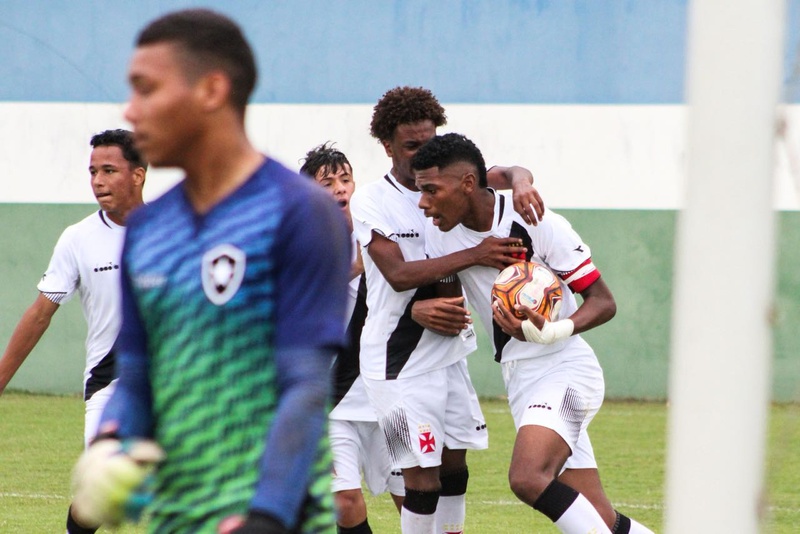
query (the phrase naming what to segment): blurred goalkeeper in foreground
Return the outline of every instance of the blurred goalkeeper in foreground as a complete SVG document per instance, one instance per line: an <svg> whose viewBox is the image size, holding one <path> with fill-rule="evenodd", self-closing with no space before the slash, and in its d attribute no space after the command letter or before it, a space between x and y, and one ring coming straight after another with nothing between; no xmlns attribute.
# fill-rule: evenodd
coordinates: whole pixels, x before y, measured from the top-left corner
<svg viewBox="0 0 800 534"><path fill-rule="evenodd" d="M134 515L148 499L140 484L150 480L149 531L161 533L243 533L336 532L330 483L331 459L325 431L332 356L344 341L346 291L350 266L350 241L344 217L324 190L255 150L244 132L245 109L257 75L251 49L234 21L208 10L187 10L166 15L149 24L139 36L129 70L132 93L125 115L134 128L136 145L154 165L183 168L186 179L130 218L122 259L123 324L118 343L119 385L103 415L98 438L76 465L75 512L84 520L116 522Z"/></svg>

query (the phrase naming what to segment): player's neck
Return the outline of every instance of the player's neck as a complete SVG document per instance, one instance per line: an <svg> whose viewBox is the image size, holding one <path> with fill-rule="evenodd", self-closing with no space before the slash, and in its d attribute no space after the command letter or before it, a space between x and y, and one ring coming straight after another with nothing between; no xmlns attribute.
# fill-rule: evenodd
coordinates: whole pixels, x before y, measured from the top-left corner
<svg viewBox="0 0 800 534"><path fill-rule="evenodd" d="M394 166L391 170L392 175L398 183L407 189L416 192L420 190L416 186L415 180L412 176L411 178L402 176L402 174L397 171Z"/></svg>
<svg viewBox="0 0 800 534"><path fill-rule="evenodd" d="M485 232L491 230L494 220L494 209L495 201L493 192L486 188L480 188L474 192L470 200L470 208L467 214L462 221L463 226L477 232Z"/></svg>
<svg viewBox="0 0 800 534"><path fill-rule="evenodd" d="M129 214L136 208L143 204L143 200L139 198L133 202L135 203L124 209L112 212L106 211L104 210L103 212L106 218L114 223L119 226L125 226L125 222Z"/></svg>
<svg viewBox="0 0 800 534"><path fill-rule="evenodd" d="M197 213L204 214L237 189L260 167L265 157L252 146L242 130L239 135L211 135L196 147L184 168L186 175L184 186L188 199Z"/></svg>

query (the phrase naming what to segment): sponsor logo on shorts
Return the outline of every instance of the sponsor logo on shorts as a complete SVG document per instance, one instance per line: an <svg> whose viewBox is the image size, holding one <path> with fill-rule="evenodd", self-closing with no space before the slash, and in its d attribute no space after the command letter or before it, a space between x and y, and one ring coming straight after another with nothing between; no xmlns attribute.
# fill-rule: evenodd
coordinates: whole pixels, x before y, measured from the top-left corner
<svg viewBox="0 0 800 534"><path fill-rule="evenodd" d="M528 409L541 409L552 410L552 407L550 406L546 403L542 403L540 404L532 404L528 406Z"/></svg>
<svg viewBox="0 0 800 534"><path fill-rule="evenodd" d="M432 433L430 425L424 424L418 426L419 432L418 436L420 445L420 449L421 453L425 454L435 452L436 448L436 444L434 435Z"/></svg>

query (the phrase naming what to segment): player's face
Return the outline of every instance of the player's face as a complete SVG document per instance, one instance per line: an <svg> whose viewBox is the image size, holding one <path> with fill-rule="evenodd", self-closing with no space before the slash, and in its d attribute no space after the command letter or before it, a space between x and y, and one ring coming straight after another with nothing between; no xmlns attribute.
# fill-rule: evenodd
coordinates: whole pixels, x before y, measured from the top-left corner
<svg viewBox="0 0 800 534"><path fill-rule="evenodd" d="M436 127L432 121L427 119L419 122L398 125L395 131L393 139L383 142L386 153L392 159L395 176L400 183L415 190L415 178L410 166L410 161L419 148L436 135Z"/></svg>
<svg viewBox="0 0 800 534"><path fill-rule="evenodd" d="M448 232L460 223L465 222L469 216L469 195L474 187L474 180L470 178L469 170L459 163L441 169L437 167L415 171L416 186L422 192L418 206L424 211L426 217L431 217L434 225L444 232Z"/></svg>
<svg viewBox="0 0 800 534"><path fill-rule="evenodd" d="M116 224L124 224L124 216L139 203L139 188L143 174L143 169L131 169L129 162L124 158L121 148L113 145L96 147L92 150L89 168L92 190L100 206Z"/></svg>
<svg viewBox="0 0 800 534"><path fill-rule="evenodd" d="M200 124L202 113L198 101L199 84L190 80L185 74L184 66L180 61L180 52L174 43L159 43L139 47L135 50L129 69L129 81L131 88L131 96L125 112L125 118L132 124L136 146L154 166L182 166L188 158L195 157L188 150L201 133Z"/></svg>
<svg viewBox="0 0 800 534"><path fill-rule="evenodd" d="M315 176L315 180L327 190L334 198L343 212L349 219L350 215L349 210L349 202L355 188L355 183L353 179L351 166L345 164L336 171L331 170L327 167L323 167L318 170Z"/></svg>

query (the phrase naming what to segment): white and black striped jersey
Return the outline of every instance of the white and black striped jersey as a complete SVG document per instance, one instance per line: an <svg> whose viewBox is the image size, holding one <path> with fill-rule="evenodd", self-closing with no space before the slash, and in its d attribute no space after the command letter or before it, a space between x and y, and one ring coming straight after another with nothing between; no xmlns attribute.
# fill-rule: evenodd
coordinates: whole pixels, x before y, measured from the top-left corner
<svg viewBox="0 0 800 534"><path fill-rule="evenodd" d="M367 291L365 275L363 273L351 280L348 287L347 327L347 344L339 350L335 362L333 372L333 408L330 413L329 417L336 420L357 421L377 421L376 415L368 400L364 384L360 377L360 339L367 313L367 306L366 297ZM352 262L356 257L358 244L353 233L351 241L353 254Z"/></svg>
<svg viewBox="0 0 800 534"><path fill-rule="evenodd" d="M361 247L366 276L368 313L361 339L361 374L369 379L386 380L414 376L450 365L476 350L475 334L471 327L459 336L445 337L425 329L411 319L412 304L416 301L436 296L432 286L398 292L392 289L370 257L369 248L374 232L398 243L405 261L425 260L425 230L427 225L423 212L418 206L420 193L411 191L399 184L390 173L382 178L357 189L351 200L351 213L355 232Z"/></svg>
<svg viewBox="0 0 800 534"><path fill-rule="evenodd" d="M600 274L592 262L590 250L564 217L548 210L537 226L528 225L514 210L511 191L495 192L494 216L491 230L484 232L476 232L460 224L448 232L442 232L429 221L429 228L426 233L428 252L431 257L438 257L473 247L488 237L519 237L527 249L526 260L533 260L547 265L559 276L563 294L559 318L569 318L577 309L577 302L573 292L580 292L599 278ZM459 276L469 301L493 340L496 360L504 362L535 357L556 352L575 342L579 336L574 335L567 339L550 345L523 342L510 337L493 323L491 308L491 289L499 271L491 267L475 266L460 272Z"/></svg>
<svg viewBox="0 0 800 534"><path fill-rule="evenodd" d="M66 228L61 235L56 245L48 267L37 287L42 294L55 303L62 304L70 300L77 291L79 295L83 311L88 327L86 342L86 365L84 373L84 396L87 401L93 393L108 385L114 377L114 357L112 349L120 329L121 319L120 261L125 232L125 228L114 223L103 211L99 210L81 221Z"/></svg>

